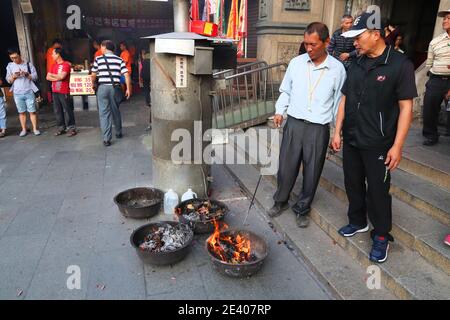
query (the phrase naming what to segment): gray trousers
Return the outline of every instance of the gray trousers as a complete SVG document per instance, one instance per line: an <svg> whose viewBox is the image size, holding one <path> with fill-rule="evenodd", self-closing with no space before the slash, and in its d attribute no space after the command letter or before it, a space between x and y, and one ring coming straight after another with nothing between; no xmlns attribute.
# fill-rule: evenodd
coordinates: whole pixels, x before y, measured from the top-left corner
<svg viewBox="0 0 450 320"><path fill-rule="evenodd" d="M68 94L53 93L53 104L55 116L57 121L57 125L60 130L66 130L67 128L71 130L75 129L75 119L73 107L70 102L70 99Z"/></svg>
<svg viewBox="0 0 450 320"><path fill-rule="evenodd" d="M100 85L97 92L98 107L99 111L100 124L103 136L103 141L112 141L112 125L114 121L114 128L115 126L116 135L122 134L122 120L120 111L119 106L121 102L122 96L115 91L119 89L115 89L112 85Z"/></svg>
<svg viewBox="0 0 450 320"><path fill-rule="evenodd" d="M284 130L280 153L278 177L278 186L274 198L274 202L285 203L288 201L293 188L297 179L301 165L303 164L303 187L296 206L302 209L309 209L314 198L322 172L325 160L330 137L329 125L322 125L305 122L289 116L286 124Z"/></svg>

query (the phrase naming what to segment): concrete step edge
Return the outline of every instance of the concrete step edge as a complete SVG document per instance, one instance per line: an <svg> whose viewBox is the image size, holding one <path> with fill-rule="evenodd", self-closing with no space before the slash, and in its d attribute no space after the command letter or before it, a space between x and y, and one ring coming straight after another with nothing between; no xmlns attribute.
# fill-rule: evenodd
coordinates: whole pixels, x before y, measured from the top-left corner
<svg viewBox="0 0 450 320"><path fill-rule="evenodd" d="M314 258L306 253L299 242L289 235L292 233L287 229L289 225L278 218L271 220L275 228L282 231L289 244L300 254L302 258L322 283L330 289L337 299L355 299L359 300L386 299L393 300L399 298L384 286L380 289L381 293L376 293L382 297L378 298L377 296L373 297L373 292L367 290L367 293L362 296L354 296L352 285L355 279L355 273L359 275L362 280L364 275L364 268L356 261L352 258L344 248L338 247L350 260L346 260L347 265L345 269L346 271L350 264L351 270L347 271L344 276L349 281L334 281L326 271L323 265L313 262ZM234 171L231 165L224 165L228 171L238 182L244 192L250 197L252 197L254 190L251 190L251 187L240 179L239 174ZM260 199L262 197L258 195L255 199L255 204L264 212L269 209ZM313 225L309 227L316 228L315 232L320 233L321 236L330 239L328 235L319 226ZM253 166L249 165L253 170L257 170ZM270 219L266 215L265 219ZM340 276L342 279L342 270ZM352 295L348 294L352 291Z"/></svg>
<svg viewBox="0 0 450 320"><path fill-rule="evenodd" d="M394 216L392 234L399 240L409 249L417 252L427 261L447 274L450 275L450 259L439 251L439 249L425 242L421 237L417 236L400 223L398 223ZM345 203L348 201L344 187L339 185L333 181L326 177L325 171L324 169L319 185L325 190L331 193L341 201ZM246 151L238 147L240 146L235 146L237 152L240 152L250 157ZM270 176L266 178L272 181L272 183L276 185L276 177ZM259 165L252 165L257 169L259 169ZM396 207L394 200L393 204L394 212ZM256 161L251 162L256 164Z"/></svg>
<svg viewBox="0 0 450 320"><path fill-rule="evenodd" d="M337 233L340 226L336 225L331 222L317 210L316 211L314 203L311 216L314 222L324 231L337 243L343 248L347 250L354 259L361 265L366 268L374 264L368 258L368 249L362 248L355 238L344 238ZM404 276L398 278L394 275L392 267L389 267L385 264L379 265L383 275L383 284L393 292L399 299L426 299L436 294L435 289L427 291L425 289L416 294L417 287L409 283L410 279ZM448 275L428 262L416 252L400 244L396 244L401 252L403 252L407 260L415 261L407 265L414 268L415 273L422 269L431 270L428 274L432 274L441 279L445 279L440 282L439 288L450 282ZM342 202L332 194L325 190L319 188L318 192L324 192L336 202L337 201L343 206ZM276 179L272 176L262 178L271 181L272 185L276 186ZM258 166L251 165L247 165L248 168L256 169ZM244 152L241 150L235 150L238 152ZM238 181L241 179L235 175ZM442 299L441 295L439 295L438 299Z"/></svg>
<svg viewBox="0 0 450 320"><path fill-rule="evenodd" d="M419 196L415 195L409 190L400 186L396 182L394 177L391 187L391 194L398 199L423 212L427 214L433 218L441 223L446 225L450 228L450 208L447 209L448 211L428 200ZM447 191L450 200L450 193L445 189L431 182L413 174L409 172L403 170L402 174L409 175L413 175L417 179L422 180L424 184L429 184L429 188L440 188L445 194ZM342 159L340 155L331 155L328 160L332 162L341 167L342 167Z"/></svg>

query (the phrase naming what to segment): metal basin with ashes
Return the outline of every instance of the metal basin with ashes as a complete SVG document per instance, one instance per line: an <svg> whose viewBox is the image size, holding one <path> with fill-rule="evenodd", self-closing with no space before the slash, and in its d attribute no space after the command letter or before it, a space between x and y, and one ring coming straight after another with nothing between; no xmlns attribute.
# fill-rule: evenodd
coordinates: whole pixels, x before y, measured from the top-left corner
<svg viewBox="0 0 450 320"><path fill-rule="evenodd" d="M187 225L181 223L170 221L165 222L151 223L134 230L130 238L131 245L134 247L141 260L145 263L156 265L165 265L174 264L184 259L189 252L194 236L192 229Z"/></svg>
<svg viewBox="0 0 450 320"><path fill-rule="evenodd" d="M159 213L163 200L164 194L161 190L153 188L135 188L126 190L118 194L114 197L114 201L123 215L127 218L140 219L151 218Z"/></svg>
<svg viewBox="0 0 450 320"><path fill-rule="evenodd" d="M260 270L268 253L268 247L265 240L251 231L243 230L230 230L220 231L217 222L214 234L210 236L206 242L206 249L210 256L215 270L224 275L237 278L243 278L252 276Z"/></svg>
<svg viewBox="0 0 450 320"><path fill-rule="evenodd" d="M190 225L195 234L210 234L214 232L215 228L214 221L222 221L228 212L228 208L223 202L212 200L192 199L183 202L175 207L175 212L178 217L180 222Z"/></svg>

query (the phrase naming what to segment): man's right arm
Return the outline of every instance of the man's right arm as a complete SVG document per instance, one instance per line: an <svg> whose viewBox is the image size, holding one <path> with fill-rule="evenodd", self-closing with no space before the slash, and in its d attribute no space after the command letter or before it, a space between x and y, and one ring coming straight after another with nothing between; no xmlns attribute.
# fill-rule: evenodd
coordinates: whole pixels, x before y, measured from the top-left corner
<svg viewBox="0 0 450 320"><path fill-rule="evenodd" d="M341 150L342 145L342 141L341 134L345 117L345 111L346 97L347 96L343 95L340 102L336 118L335 129L334 135L331 144L330 148L331 147L333 151L338 152Z"/></svg>
<svg viewBox="0 0 450 320"><path fill-rule="evenodd" d="M11 68L8 66L7 65L6 72L7 70L6 79L9 84L13 84L16 79L16 78L12 72Z"/></svg>
<svg viewBox="0 0 450 320"><path fill-rule="evenodd" d="M290 103L290 97L292 89L292 82L291 71L293 62L292 61L289 65L279 90L281 94L276 104L276 112L274 122L277 127L281 127L283 120L283 116L287 109Z"/></svg>

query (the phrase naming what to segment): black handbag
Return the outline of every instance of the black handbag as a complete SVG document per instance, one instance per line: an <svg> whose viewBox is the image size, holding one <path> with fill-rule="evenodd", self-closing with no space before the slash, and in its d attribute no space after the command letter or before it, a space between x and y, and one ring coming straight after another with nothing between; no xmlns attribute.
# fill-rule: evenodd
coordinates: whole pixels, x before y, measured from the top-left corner
<svg viewBox="0 0 450 320"><path fill-rule="evenodd" d="M39 104L43 102L43 99L41 95L40 85L37 81L33 81L33 82L37 88L37 90L35 93L34 91L36 102L37 103ZM27 70L29 75L33 74L31 72L30 64L31 63L27 62Z"/></svg>

